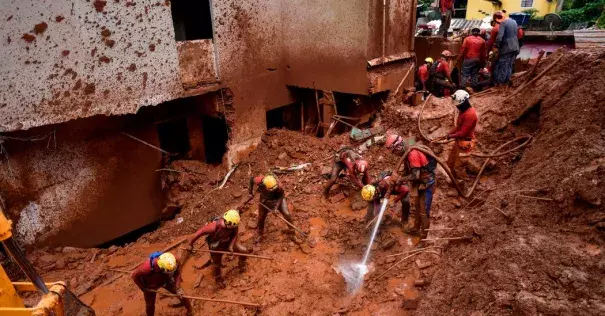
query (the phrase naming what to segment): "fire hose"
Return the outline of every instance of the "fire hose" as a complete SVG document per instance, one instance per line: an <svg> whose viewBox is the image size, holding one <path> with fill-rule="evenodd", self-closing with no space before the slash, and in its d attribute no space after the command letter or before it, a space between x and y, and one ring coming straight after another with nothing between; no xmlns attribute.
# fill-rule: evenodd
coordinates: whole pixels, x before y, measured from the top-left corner
<svg viewBox="0 0 605 316"><path fill-rule="evenodd" d="M479 181L481 175L484 171L491 158L499 157L508 154L526 146L533 138L531 135L523 135L507 142L497 148L489 154L471 153L472 156L480 158L486 158L473 184L468 192L464 193L458 184L452 172L446 164L433 153L431 149L425 146L419 145L410 146L399 160L395 169L396 171L400 170L401 166L409 154L411 150L415 149L434 158L443 168L448 176L452 181L458 193L465 198L470 197ZM432 95L430 95L423 104L417 118L417 127L422 138L432 143L446 144L454 140L437 140L429 138L422 130L420 124L422 117L423 110L430 99ZM519 141L523 141L521 144L511 149L501 152L502 149L510 145Z"/></svg>

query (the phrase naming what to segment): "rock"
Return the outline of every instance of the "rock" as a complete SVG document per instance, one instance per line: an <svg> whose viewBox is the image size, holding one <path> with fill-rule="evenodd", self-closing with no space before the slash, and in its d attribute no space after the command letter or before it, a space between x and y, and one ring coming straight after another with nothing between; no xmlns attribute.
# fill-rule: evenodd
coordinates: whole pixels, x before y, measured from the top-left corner
<svg viewBox="0 0 605 316"><path fill-rule="evenodd" d="M403 302L402 307L406 309L417 309L418 307L419 302L419 298L412 299L408 298L405 298Z"/></svg>
<svg viewBox="0 0 605 316"><path fill-rule="evenodd" d="M453 198L452 203L456 208L460 208L462 205L462 204L458 199L454 199Z"/></svg>
<svg viewBox="0 0 605 316"><path fill-rule="evenodd" d="M328 175L331 174L332 168L329 166L322 166L320 170L320 174L324 175Z"/></svg>
<svg viewBox="0 0 605 316"><path fill-rule="evenodd" d="M79 250L73 247L65 247L62 249L62 253L66 254L73 253L77 253L78 251Z"/></svg>
<svg viewBox="0 0 605 316"><path fill-rule="evenodd" d="M249 220L247 224L247 227L251 229L256 229L257 227L257 221L251 220Z"/></svg>
<svg viewBox="0 0 605 316"><path fill-rule="evenodd" d="M40 266L46 266L52 264L54 261L55 263L55 257L51 255L43 255L39 257L38 260Z"/></svg>
<svg viewBox="0 0 605 316"><path fill-rule="evenodd" d="M78 284L77 279L78 278L74 277L69 281L69 288L72 289L76 288Z"/></svg>
<svg viewBox="0 0 605 316"><path fill-rule="evenodd" d="M235 198L240 198L243 194L243 192L241 191L237 191L233 193L232 192L232 196Z"/></svg>
<svg viewBox="0 0 605 316"><path fill-rule="evenodd" d="M65 268L67 263L66 264L66 259L63 257L59 258L58 258L55 263L55 269L59 269L60 270Z"/></svg>
<svg viewBox="0 0 605 316"><path fill-rule="evenodd" d="M278 159L282 160L286 159L287 155L287 153L285 152L283 152L278 155Z"/></svg>
<svg viewBox="0 0 605 316"><path fill-rule="evenodd" d="M336 195L331 198L330 197L330 202L332 203L336 203L342 201L344 198L345 200L345 195L342 193L340 193Z"/></svg>
<svg viewBox="0 0 605 316"><path fill-rule="evenodd" d="M397 241L394 239L387 239L383 244L382 246L384 250L387 250L391 248L395 245Z"/></svg>
<svg viewBox="0 0 605 316"><path fill-rule="evenodd" d="M422 287L426 285L428 285L428 281L424 279L419 279L414 281L414 286L418 287Z"/></svg>
<svg viewBox="0 0 605 316"><path fill-rule="evenodd" d="M303 243L299 245L302 252L306 254L308 254L312 251L311 250L310 246L305 243Z"/></svg>
<svg viewBox="0 0 605 316"><path fill-rule="evenodd" d="M355 211L358 211L366 208L367 207L367 203L363 201L356 201L351 204L351 208Z"/></svg>
<svg viewBox="0 0 605 316"><path fill-rule="evenodd" d="M424 269L429 267L433 264L432 263L431 261L423 261L419 259L418 258L415 262L419 269Z"/></svg>
<svg viewBox="0 0 605 316"><path fill-rule="evenodd" d="M388 263L392 263L396 261L396 257L388 257L385 259L385 263L390 264Z"/></svg>

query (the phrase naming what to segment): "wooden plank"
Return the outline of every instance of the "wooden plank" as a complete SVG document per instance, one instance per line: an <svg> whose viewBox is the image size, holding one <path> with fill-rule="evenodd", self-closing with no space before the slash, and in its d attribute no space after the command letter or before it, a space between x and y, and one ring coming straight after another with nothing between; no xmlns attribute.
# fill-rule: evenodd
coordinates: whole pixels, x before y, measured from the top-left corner
<svg viewBox="0 0 605 316"><path fill-rule="evenodd" d="M601 38L577 38L576 36L575 41L577 43L601 43L605 42L605 37Z"/></svg>
<svg viewBox="0 0 605 316"><path fill-rule="evenodd" d="M577 34L578 33L574 34L575 39L576 38L605 38L605 32L601 32L603 33L595 33Z"/></svg>
<svg viewBox="0 0 605 316"><path fill-rule="evenodd" d="M581 45L576 45L575 49L582 49L599 48L605 48L605 44L579 44Z"/></svg>

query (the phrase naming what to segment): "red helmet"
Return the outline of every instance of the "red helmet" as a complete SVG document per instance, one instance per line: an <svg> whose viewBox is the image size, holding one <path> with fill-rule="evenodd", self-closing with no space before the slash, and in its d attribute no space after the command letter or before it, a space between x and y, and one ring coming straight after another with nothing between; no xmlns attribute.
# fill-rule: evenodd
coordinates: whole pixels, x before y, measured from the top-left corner
<svg viewBox="0 0 605 316"><path fill-rule="evenodd" d="M355 161L355 168L357 172L362 173L366 172L369 166L367 161L363 159L359 159Z"/></svg>
<svg viewBox="0 0 605 316"><path fill-rule="evenodd" d="M387 135L386 144L385 142L385 147L390 149L391 148L397 143L400 138L397 134L392 134L388 136Z"/></svg>
<svg viewBox="0 0 605 316"><path fill-rule="evenodd" d="M441 54L442 56L447 57L451 57L452 55L450 51L448 50L444 50Z"/></svg>

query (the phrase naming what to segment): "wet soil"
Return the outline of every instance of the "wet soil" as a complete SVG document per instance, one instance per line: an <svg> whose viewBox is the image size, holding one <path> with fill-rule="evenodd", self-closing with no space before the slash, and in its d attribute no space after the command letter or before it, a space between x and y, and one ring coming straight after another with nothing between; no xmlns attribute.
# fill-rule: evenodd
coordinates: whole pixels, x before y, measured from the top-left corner
<svg viewBox="0 0 605 316"><path fill-rule="evenodd" d="M377 277L401 257L386 257L415 248L420 239L403 234L399 220L400 204L389 210L372 254L370 272L360 293L353 295L346 293L344 279L337 272L340 262L360 261L370 234L364 223L365 208L352 184L343 178L330 194L332 201L320 199L323 183L322 169L331 165L333 150L349 142L346 134L323 140L286 130L269 130L258 148L245 157L222 190L217 189L227 170L194 161L174 161L163 177L164 190L172 203L181 207L181 212L154 231L125 246L102 249L44 249L35 251L28 256L47 280L67 280L73 291L101 315L144 315L144 297L127 275L109 283L119 273L108 269L127 270L148 255L192 233L211 218L239 205L246 198L249 178L266 172L275 167L311 162L312 166L296 173L279 175L279 180L285 187L294 222L318 242L316 246L299 245L290 240L284 232L287 228L279 219L269 216L264 240L255 246L257 206L254 202L243 209L240 240L257 254L273 257L274 261L249 259L247 272L239 273L236 259L226 257L224 271L227 289L217 290L209 269L199 269L209 259L207 254L197 254L184 265L184 289L190 295L246 301L262 304L260 309L206 302L195 302L197 314L244 315L346 315L597 315L605 313L603 281L605 274L605 256L602 251L605 223L603 210L605 161L604 122L605 79L590 73L605 73L605 56L590 52L566 52L561 63L529 89L511 99L506 97L516 88L501 88L472 100L480 116L480 127L477 132L479 152L488 152L515 136L528 133L536 138L526 149L495 159L481 179L472 199L460 199L440 171L432 212L432 228L450 228L430 232L429 238L461 236L472 238L465 241L439 241L434 253L419 254L403 262L383 276ZM416 117L420 107L410 107L393 98L387 103L380 123L400 133L417 135ZM446 99L435 99L425 110L422 128L432 137L444 134L453 124L453 110ZM394 166L398 158L381 148L373 147L365 155L370 162L372 175ZM184 309L173 306L173 298L157 300L156 315L184 315ZM541 103L536 113L525 117L514 125L508 123L537 101ZM441 157L446 158L451 145L436 145L432 148ZM559 52L544 60L543 69L563 52ZM516 87L527 78L520 76L515 79ZM568 65L589 65L570 70ZM200 287L193 288L201 274ZM425 286L415 287L414 283L423 281Z"/></svg>

